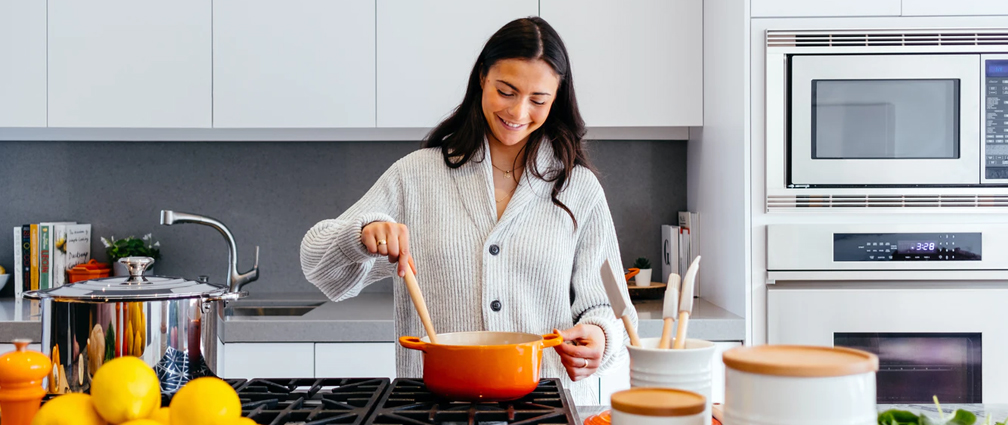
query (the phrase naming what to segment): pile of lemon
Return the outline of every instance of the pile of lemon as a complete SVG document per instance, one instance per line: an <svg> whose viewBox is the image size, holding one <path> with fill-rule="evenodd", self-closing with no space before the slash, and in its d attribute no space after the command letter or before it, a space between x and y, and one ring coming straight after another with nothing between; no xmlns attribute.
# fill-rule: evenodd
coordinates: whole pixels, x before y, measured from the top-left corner
<svg viewBox="0 0 1008 425"><path fill-rule="evenodd" d="M253 420L241 417L241 405L238 395L232 387L221 379L210 377L198 378L189 382L174 395L169 407L161 407L160 383L153 369L136 357L125 356L104 363L95 374L91 383L91 394L72 393L58 396L44 404L33 419L31 425L219 425L256 425Z"/></svg>

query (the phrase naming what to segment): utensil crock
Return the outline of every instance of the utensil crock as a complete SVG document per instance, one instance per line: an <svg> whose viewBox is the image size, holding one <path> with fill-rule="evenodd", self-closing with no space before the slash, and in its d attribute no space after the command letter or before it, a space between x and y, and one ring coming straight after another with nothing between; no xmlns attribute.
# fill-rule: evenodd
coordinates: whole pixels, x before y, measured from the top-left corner
<svg viewBox="0 0 1008 425"><path fill-rule="evenodd" d="M435 394L451 400L466 401L504 401L517 399L530 393L539 385L543 349L556 346L564 342L560 334L539 335L526 333L477 331L473 332L446 333L438 334L438 344L430 344L426 338L407 336L399 337L399 342L404 348L423 351L423 380L426 387Z"/></svg>

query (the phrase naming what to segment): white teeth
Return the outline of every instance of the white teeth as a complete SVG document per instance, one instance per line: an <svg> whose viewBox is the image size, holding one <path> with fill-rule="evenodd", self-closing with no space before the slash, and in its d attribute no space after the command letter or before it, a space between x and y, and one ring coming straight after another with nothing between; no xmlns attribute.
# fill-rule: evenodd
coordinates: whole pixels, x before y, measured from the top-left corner
<svg viewBox="0 0 1008 425"><path fill-rule="evenodd" d="M513 128L519 128L523 125L519 124L515 124L502 119L501 117L501 121L507 126Z"/></svg>

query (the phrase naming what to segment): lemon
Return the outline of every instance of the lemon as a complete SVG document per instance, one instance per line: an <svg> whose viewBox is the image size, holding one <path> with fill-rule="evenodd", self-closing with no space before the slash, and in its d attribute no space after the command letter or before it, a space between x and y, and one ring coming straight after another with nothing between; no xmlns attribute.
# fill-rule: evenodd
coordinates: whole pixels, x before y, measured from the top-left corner
<svg viewBox="0 0 1008 425"><path fill-rule="evenodd" d="M227 425L257 425L257 423L253 420L249 418L245 417L239 417L230 422L227 422Z"/></svg>
<svg viewBox="0 0 1008 425"><path fill-rule="evenodd" d="M175 395L170 404L170 425L229 425L241 416L241 402L236 392L231 386L221 379L212 377L202 377L193 380L184 385Z"/></svg>
<svg viewBox="0 0 1008 425"><path fill-rule="evenodd" d="M31 425L107 425L106 421L101 417L95 409L90 395L79 393L72 393L59 396L45 403L39 410L31 422Z"/></svg>
<svg viewBox="0 0 1008 425"><path fill-rule="evenodd" d="M118 425L160 425L160 423L154 420L150 419L138 419L134 420L131 420Z"/></svg>
<svg viewBox="0 0 1008 425"><path fill-rule="evenodd" d="M0 266L0 275L5 274L6 274L6 270L1 264Z"/></svg>
<svg viewBox="0 0 1008 425"><path fill-rule="evenodd" d="M118 424L135 419L146 418L160 406L160 383L154 370L137 357L127 356L113 359L103 364L94 375L91 384L91 393L96 410L104 419L113 424Z"/></svg>
<svg viewBox="0 0 1008 425"><path fill-rule="evenodd" d="M165 425L170 425L169 419L170 417L170 407L161 407L153 412L148 419L156 421L160 424Z"/></svg>

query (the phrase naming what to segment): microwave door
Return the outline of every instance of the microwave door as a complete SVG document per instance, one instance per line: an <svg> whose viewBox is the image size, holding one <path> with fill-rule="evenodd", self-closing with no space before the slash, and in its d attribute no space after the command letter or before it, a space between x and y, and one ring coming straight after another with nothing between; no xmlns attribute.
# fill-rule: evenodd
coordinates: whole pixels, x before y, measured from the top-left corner
<svg viewBox="0 0 1008 425"><path fill-rule="evenodd" d="M789 180L792 185L826 186L917 185L924 184L947 185L979 184L981 163L978 122L980 100L979 55L795 55L790 57L790 101Z"/></svg>

